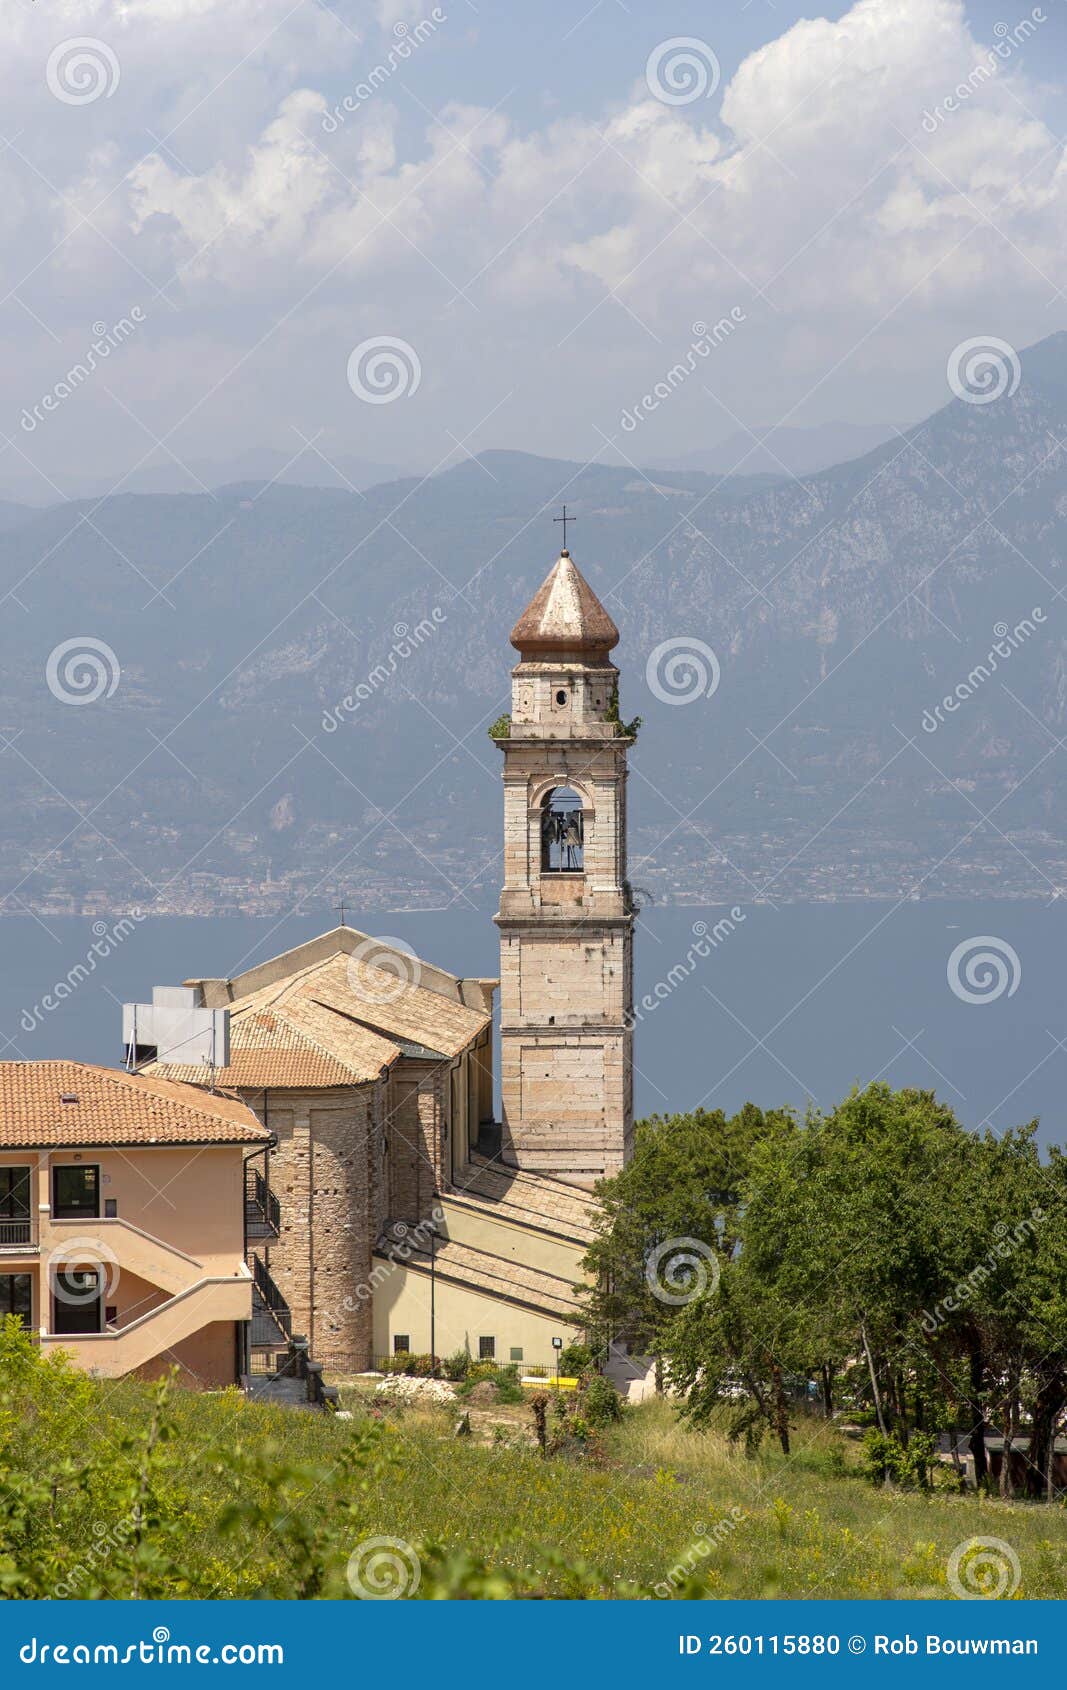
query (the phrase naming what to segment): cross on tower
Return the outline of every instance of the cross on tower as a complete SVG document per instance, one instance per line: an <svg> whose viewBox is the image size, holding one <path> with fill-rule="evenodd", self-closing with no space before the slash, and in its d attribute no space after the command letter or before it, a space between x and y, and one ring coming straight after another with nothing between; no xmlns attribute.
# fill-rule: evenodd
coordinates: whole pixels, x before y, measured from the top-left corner
<svg viewBox="0 0 1067 1690"><path fill-rule="evenodd" d="M562 516L554 518L554 522L563 523L563 551L567 551L567 524L575 522L577 519L572 516L568 516L566 506L564 503Z"/></svg>

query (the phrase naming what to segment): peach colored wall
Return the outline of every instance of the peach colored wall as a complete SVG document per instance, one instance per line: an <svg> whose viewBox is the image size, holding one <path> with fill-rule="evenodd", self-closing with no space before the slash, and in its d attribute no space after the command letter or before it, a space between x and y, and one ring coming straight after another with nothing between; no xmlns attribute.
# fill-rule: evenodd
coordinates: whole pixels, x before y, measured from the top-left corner
<svg viewBox="0 0 1067 1690"><path fill-rule="evenodd" d="M235 1325L231 1322L219 1321L210 1324L137 1370L132 1376L144 1380L159 1379L176 1365L179 1370L177 1382L184 1387L195 1389L217 1389L236 1383Z"/></svg>
<svg viewBox="0 0 1067 1690"><path fill-rule="evenodd" d="M119 1217L170 1243L202 1263L206 1274L229 1271L234 1257L242 1257L244 1243L242 1146L208 1147L182 1147L100 1152L97 1158L101 1168L101 1208L107 1198L117 1199ZM60 1157L53 1152L53 1163Z"/></svg>
<svg viewBox="0 0 1067 1690"><path fill-rule="evenodd" d="M60 1164L100 1166L100 1208L107 1199L116 1199L119 1217L200 1262L206 1275L231 1272L243 1255L243 1146L138 1148L111 1150L3 1152L0 1164L34 1166L35 1195L30 1204L40 1244L55 1242L61 1236L71 1237L72 1222L62 1223L54 1240L44 1238L50 1224L51 1169ZM87 1220L78 1235L92 1232L92 1220Z"/></svg>
<svg viewBox="0 0 1067 1690"><path fill-rule="evenodd" d="M52 1323L49 1255L78 1239L99 1241L104 1262L116 1262L118 1271L108 1271L105 1304L116 1309L119 1330L169 1302L172 1295L206 1278L242 1276L241 1283L206 1290L194 1305L177 1303L179 1313L204 1304L204 1314L250 1312L250 1294L243 1262L243 1146L159 1148L0 1153L0 1164L31 1167L31 1211L35 1250L21 1255L5 1252L0 1259L0 1272L29 1272L33 1285L33 1326L48 1332ZM176 1362L184 1384L213 1386L235 1381L235 1321L213 1318L144 1364L145 1375L157 1376ZM117 1219L51 1220L52 1168L63 1164L100 1167L100 1209L110 1197L117 1202ZM112 1374L120 1372L124 1341L100 1339L80 1345L75 1337L49 1343L67 1344L84 1365ZM153 1334L150 1326L130 1335L143 1356Z"/></svg>
<svg viewBox="0 0 1067 1690"><path fill-rule="evenodd" d="M127 1270L122 1268L111 1291L106 1294L105 1302L107 1307L114 1307L117 1311L116 1325L120 1328L139 1318L168 1300L168 1293L147 1280Z"/></svg>

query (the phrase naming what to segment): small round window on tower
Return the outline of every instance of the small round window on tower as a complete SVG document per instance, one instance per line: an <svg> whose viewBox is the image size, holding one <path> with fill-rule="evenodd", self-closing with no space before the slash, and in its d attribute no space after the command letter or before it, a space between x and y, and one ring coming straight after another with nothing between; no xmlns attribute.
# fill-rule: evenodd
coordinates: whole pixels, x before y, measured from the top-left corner
<svg viewBox="0 0 1067 1690"><path fill-rule="evenodd" d="M566 690L559 690L556 694L556 701L557 705L562 705L566 704L568 696Z"/></svg>

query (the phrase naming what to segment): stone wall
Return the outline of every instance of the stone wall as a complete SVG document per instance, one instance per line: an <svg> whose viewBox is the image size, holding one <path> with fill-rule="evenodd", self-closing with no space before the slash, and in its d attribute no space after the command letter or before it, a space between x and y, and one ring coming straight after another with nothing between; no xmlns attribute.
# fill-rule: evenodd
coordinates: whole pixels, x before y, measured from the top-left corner
<svg viewBox="0 0 1067 1690"><path fill-rule="evenodd" d="M279 1140L270 1157L270 1181L281 1206L281 1237L276 1241L255 1245L290 1307L294 1332L307 1336L314 1358L337 1371L355 1371L368 1367L372 1349L372 1315L369 1282L372 1252L382 1208L378 1122L381 1110L381 1082L317 1092L273 1091L268 1094L265 1122ZM264 1120L262 1093L244 1098Z"/></svg>

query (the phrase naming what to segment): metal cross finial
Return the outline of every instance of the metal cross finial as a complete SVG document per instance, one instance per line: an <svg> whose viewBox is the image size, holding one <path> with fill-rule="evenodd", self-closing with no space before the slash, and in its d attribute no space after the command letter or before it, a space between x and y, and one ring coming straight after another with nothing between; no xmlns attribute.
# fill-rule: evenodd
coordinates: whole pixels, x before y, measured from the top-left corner
<svg viewBox="0 0 1067 1690"><path fill-rule="evenodd" d="M346 902L342 896L339 906L340 923L342 926L346 925Z"/></svg>
<svg viewBox="0 0 1067 1690"><path fill-rule="evenodd" d="M568 516L566 506L564 503L562 516L554 518L554 522L563 523L563 551L567 551L567 524L575 522L577 519L572 516Z"/></svg>

